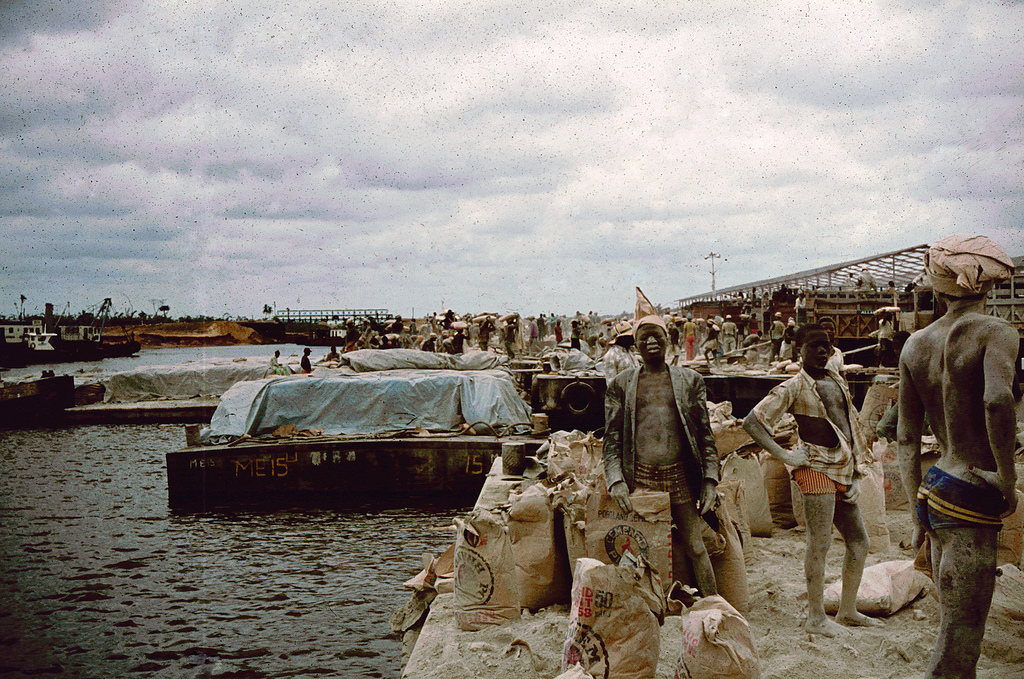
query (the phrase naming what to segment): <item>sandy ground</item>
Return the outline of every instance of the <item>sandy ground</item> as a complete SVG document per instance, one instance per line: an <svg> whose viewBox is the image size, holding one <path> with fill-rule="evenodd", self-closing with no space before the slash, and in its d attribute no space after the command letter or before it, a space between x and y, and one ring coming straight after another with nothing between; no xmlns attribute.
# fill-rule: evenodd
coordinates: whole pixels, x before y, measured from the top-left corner
<svg viewBox="0 0 1024 679"><path fill-rule="evenodd" d="M884 627L875 629L858 628L836 638L810 637L800 627L806 600L802 563L805 540L803 529L776 530L772 538L753 538L755 554L747 569L751 608L747 616L760 658L762 676L766 679L905 679L920 677L933 649L939 615L937 600L927 594L884 621ZM567 624L566 607L552 607L515 623L476 632L460 632L455 627L450 595L441 595L431 611L432 638L420 637L419 664L407 668L410 677L442 679L536 677L554 678L559 674L561 647ZM988 621L977 675L979 679L1021 679L1024 675L1024 623L993 612ZM905 510L889 510L886 517L892 544L888 551L869 555L868 566L885 561L912 559L911 551L899 548L900 540L910 535L910 518ZM656 677L671 678L681 641L680 617L668 617L661 631L661 655ZM840 579L843 545L837 541L829 552L826 582ZM515 639L526 641L533 653L506 651Z"/></svg>
<svg viewBox="0 0 1024 679"><path fill-rule="evenodd" d="M133 335L143 346L220 346L242 344L263 344L272 343L253 329L232 321L212 321L192 323L159 323L121 327L112 325L104 330L105 337L110 341L122 341L125 337L124 330Z"/></svg>

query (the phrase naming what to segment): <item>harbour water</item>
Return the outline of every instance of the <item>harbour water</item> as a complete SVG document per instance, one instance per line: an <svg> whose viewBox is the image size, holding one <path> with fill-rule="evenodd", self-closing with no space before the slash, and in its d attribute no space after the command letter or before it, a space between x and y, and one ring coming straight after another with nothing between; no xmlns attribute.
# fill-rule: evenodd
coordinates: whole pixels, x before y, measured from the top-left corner
<svg viewBox="0 0 1024 679"><path fill-rule="evenodd" d="M0 675L90 677L306 677L332 675L351 677L396 677L400 672L402 642L391 634L388 618L409 597L400 584L418 572L421 552L440 553L454 538L446 528L464 507L366 507L346 511L317 508L248 510L225 513L177 514L168 511L164 453L181 447L185 438L180 424L31 429L0 432ZM137 363L166 364L191 350L174 349L158 357L145 356ZM267 347L245 347L249 355L266 353Z"/></svg>

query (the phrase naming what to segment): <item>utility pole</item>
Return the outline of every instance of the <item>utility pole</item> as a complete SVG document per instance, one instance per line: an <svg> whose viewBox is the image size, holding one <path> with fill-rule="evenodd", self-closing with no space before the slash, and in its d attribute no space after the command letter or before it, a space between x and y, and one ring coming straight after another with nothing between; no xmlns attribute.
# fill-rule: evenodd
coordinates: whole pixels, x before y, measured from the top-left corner
<svg viewBox="0 0 1024 679"><path fill-rule="evenodd" d="M721 258L721 255L712 251L703 258L711 260L711 272L712 276L711 291L713 294L716 290L715 273L715 258Z"/></svg>

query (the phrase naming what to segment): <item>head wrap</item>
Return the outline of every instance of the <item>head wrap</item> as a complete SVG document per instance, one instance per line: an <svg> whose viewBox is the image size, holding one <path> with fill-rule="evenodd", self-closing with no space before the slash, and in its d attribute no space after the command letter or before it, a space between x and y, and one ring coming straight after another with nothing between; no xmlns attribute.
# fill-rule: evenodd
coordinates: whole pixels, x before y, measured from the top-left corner
<svg viewBox="0 0 1024 679"><path fill-rule="evenodd" d="M1003 248L985 236L951 235L936 241L925 254L925 268L934 291L954 297L962 297L984 294L998 281L1010 278L1014 271L1013 261Z"/></svg>
<svg viewBox="0 0 1024 679"><path fill-rule="evenodd" d="M638 286L636 289L636 304L633 327L635 335L637 334L641 325L648 324L655 325L661 328L667 334L667 326L663 318L658 314L657 310L641 291Z"/></svg>

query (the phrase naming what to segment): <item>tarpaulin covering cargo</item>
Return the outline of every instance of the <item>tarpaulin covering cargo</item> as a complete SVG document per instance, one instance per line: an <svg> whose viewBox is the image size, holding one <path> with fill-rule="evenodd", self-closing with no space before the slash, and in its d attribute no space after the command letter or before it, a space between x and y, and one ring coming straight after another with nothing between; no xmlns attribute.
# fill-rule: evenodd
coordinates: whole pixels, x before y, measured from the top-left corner
<svg viewBox="0 0 1024 679"><path fill-rule="evenodd" d="M268 364L266 360L196 362L183 365L152 366L113 374L103 382L105 388L104 403L127 403L158 399L185 399L201 396L219 396L238 382L260 379L267 376Z"/></svg>
<svg viewBox="0 0 1024 679"><path fill-rule="evenodd" d="M260 436L286 424L294 424L297 429L322 429L326 435L377 435L419 428L434 431L451 431L466 423L485 422L496 430L513 425L522 425L516 433L528 433L531 429L531 410L518 394L511 376L501 371L389 370L361 374L324 377L305 375L238 383L223 394L211 421L209 435L214 442L243 435Z"/></svg>
<svg viewBox="0 0 1024 679"><path fill-rule="evenodd" d="M475 352L455 355L436 353L410 349L399 349L379 350L368 349L348 352L341 356L341 362L348 365L356 372L366 372L405 369L481 370L488 370L497 368L504 358L488 352Z"/></svg>

